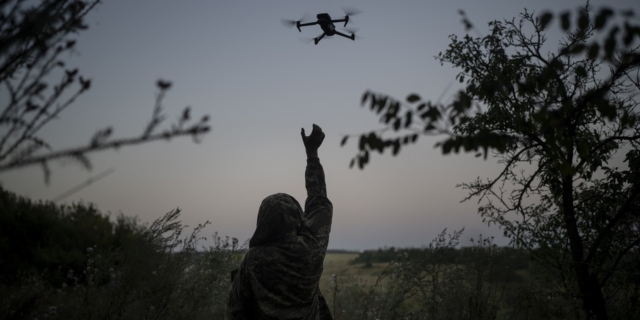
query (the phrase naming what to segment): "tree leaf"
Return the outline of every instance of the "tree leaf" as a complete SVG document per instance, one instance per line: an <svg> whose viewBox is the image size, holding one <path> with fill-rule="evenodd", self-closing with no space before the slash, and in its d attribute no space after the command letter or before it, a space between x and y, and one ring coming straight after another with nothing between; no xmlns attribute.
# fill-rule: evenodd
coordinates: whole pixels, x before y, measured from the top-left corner
<svg viewBox="0 0 640 320"><path fill-rule="evenodd" d="M561 20L561 26L564 31L567 31L570 27L570 21L571 13L569 12L565 12L560 16Z"/></svg>
<svg viewBox="0 0 640 320"><path fill-rule="evenodd" d="M350 136L344 136L342 140L341 141L340 145L341 147L345 145L349 137Z"/></svg>
<svg viewBox="0 0 640 320"><path fill-rule="evenodd" d="M361 102L361 106L363 106L366 102L369 97L370 93L371 92L367 91L362 95Z"/></svg>
<svg viewBox="0 0 640 320"><path fill-rule="evenodd" d="M421 98L416 94L411 94L407 97L407 100L409 103L413 103L420 100Z"/></svg>
<svg viewBox="0 0 640 320"><path fill-rule="evenodd" d="M399 153L401 145L398 139L396 139L393 143L392 155L395 156Z"/></svg>
<svg viewBox="0 0 640 320"><path fill-rule="evenodd" d="M545 13L541 15L539 19L540 23L540 28L544 30L552 19L553 18L553 14L549 12L545 12Z"/></svg>
<svg viewBox="0 0 640 320"><path fill-rule="evenodd" d="M411 126L412 122L413 113L411 112L407 112L405 116L405 128L409 128Z"/></svg>
<svg viewBox="0 0 640 320"><path fill-rule="evenodd" d="M594 27L597 31L605 26L609 17L613 15L613 11L611 9L607 8L602 8L596 17Z"/></svg>
<svg viewBox="0 0 640 320"><path fill-rule="evenodd" d="M599 50L600 48L598 43L594 43L589 49L587 54L589 59L596 59L598 56Z"/></svg>
<svg viewBox="0 0 640 320"><path fill-rule="evenodd" d="M394 131L398 131L401 125L401 120L402 119L398 118L394 121L393 127Z"/></svg>
<svg viewBox="0 0 640 320"><path fill-rule="evenodd" d="M579 29L584 30L589 26L589 18L587 14L583 12L582 12L578 20L578 25Z"/></svg>

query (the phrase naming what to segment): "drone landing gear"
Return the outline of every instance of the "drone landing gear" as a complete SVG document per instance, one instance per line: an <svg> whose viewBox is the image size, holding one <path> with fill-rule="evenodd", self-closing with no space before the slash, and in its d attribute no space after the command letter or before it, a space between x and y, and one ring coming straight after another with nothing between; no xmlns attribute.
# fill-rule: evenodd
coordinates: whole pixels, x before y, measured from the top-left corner
<svg viewBox="0 0 640 320"><path fill-rule="evenodd" d="M320 40L327 34L325 33L323 33L323 34L316 38L314 38L315 44L316 46Z"/></svg>

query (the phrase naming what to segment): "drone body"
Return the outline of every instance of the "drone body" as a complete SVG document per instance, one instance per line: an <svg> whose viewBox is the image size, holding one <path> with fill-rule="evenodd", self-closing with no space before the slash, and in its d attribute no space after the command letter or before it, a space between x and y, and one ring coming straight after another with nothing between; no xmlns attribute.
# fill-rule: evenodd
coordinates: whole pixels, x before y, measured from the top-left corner
<svg viewBox="0 0 640 320"><path fill-rule="evenodd" d="M316 25L319 25L324 33L314 39L316 46L322 38L326 36L331 36L338 35L355 41L355 31L350 31L351 35L350 36L336 30L334 23L339 22L344 22L344 27L346 27L349 21L350 14L348 12L343 19L332 20L330 15L327 13L321 13L316 15L318 21L307 23L301 23L301 21L297 21L283 20L284 25L295 25L301 33L301 27ZM352 11L351 16L360 12L358 11Z"/></svg>

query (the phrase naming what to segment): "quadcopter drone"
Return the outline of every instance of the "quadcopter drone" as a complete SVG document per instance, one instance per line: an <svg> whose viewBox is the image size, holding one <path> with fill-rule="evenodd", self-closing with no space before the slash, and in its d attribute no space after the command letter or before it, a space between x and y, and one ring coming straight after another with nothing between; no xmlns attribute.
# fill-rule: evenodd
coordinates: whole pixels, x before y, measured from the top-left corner
<svg viewBox="0 0 640 320"><path fill-rule="evenodd" d="M296 21L290 20L282 20L284 25L290 27L295 25L301 33L301 27L316 25L320 25L321 29L323 30L323 34L313 39L316 46L320 40L326 36L338 35L355 41L355 33L357 30L344 29L351 33L350 36L336 30L334 23L344 22L344 27L346 27L349 21L350 16L360 13L360 11L352 8L348 9L344 8L345 16L343 19L332 20L328 13L321 13L316 15L317 19L316 22L303 23L302 24L300 20Z"/></svg>

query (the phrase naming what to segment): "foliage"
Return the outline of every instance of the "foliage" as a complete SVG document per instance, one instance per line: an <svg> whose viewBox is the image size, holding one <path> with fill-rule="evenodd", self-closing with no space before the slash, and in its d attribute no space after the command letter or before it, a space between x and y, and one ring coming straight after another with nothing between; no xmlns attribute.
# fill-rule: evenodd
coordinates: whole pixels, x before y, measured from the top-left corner
<svg viewBox="0 0 640 320"><path fill-rule="evenodd" d="M61 57L74 51L76 41L73 36L88 28L84 21L87 15L101 0L40 0L28 3L23 0L0 1L0 85L7 90L2 94L8 98L1 101L5 106L0 109L0 173L31 165L41 165L45 175L45 182L49 183L50 173L49 163L53 160L67 158L75 160L87 169L91 169L91 163L86 154L98 151L183 136L190 136L197 142L202 134L211 130L207 124L209 118L206 114L198 122L190 123L191 114L189 106L185 108L175 124L169 128L157 133L158 126L165 120L161 102L172 83L158 79L157 86L159 90L151 119L140 136L112 139L113 127L97 130L86 145L59 150L54 149L40 133L48 125L90 88L91 80L83 77L76 68L67 68ZM61 79L52 85L49 80L56 77Z"/></svg>
<svg viewBox="0 0 640 320"><path fill-rule="evenodd" d="M243 253L236 239L222 239L214 234L214 245L201 252L196 251L197 243L202 238L198 235L208 223L197 226L191 234L183 239L182 235L185 227L179 220L180 210L173 210L144 229L141 236L132 238L124 244L122 248L106 254L99 254L94 246L85 247L85 262L81 269L69 270L61 287L57 288L45 281L45 277L35 274L23 276L18 284L0 283L0 316L4 319L86 319L91 318L110 319L222 319L224 315L224 303L230 284L230 271L238 266Z"/></svg>
<svg viewBox="0 0 640 320"><path fill-rule="evenodd" d="M0 188L0 281L12 284L21 277L44 273L48 282L56 286L62 285L69 270L81 270L86 262L86 248L93 248L95 254L105 255L122 248L128 241L141 236L143 229L136 219L127 217L121 214L115 217L115 221L110 221L109 216L101 213L94 205L79 203L68 205L56 205L51 202L36 202L19 196Z"/></svg>
<svg viewBox="0 0 640 320"><path fill-rule="evenodd" d="M359 154L350 162L362 168L369 162L370 152L391 148L395 156L403 145L416 142L419 135L449 135L437 145L444 154L462 151L487 155L491 149L505 169L496 177L486 181L480 179L460 186L470 191L466 200L476 197L485 202L478 210L484 221L499 225L516 246L527 249L560 277L565 294L581 300L587 317L601 319L623 316L614 303L624 296L630 299L622 304L635 307L624 312L639 313L637 295L627 293L637 289L638 255L630 252L640 249L640 188L638 174L640 167L640 113L637 96L640 91L640 28L631 11L616 12L604 7L594 15L588 5L577 12L575 25L570 10L557 15L547 12L538 16L526 11L517 19L489 22L490 34L482 37L465 36L461 39L453 35L448 49L436 57L441 63L449 63L462 70L456 78L467 85L448 106L424 101L416 94L408 95L406 104L384 95L366 91L361 102L380 115L386 129L360 135ZM559 21L563 36L558 51L546 51L546 32L555 16ZM608 161L624 152L627 168L607 167ZM403 136L384 138L381 133L390 129L409 133ZM467 30L474 27L462 13ZM349 136L344 136L342 144L346 143Z"/></svg>

